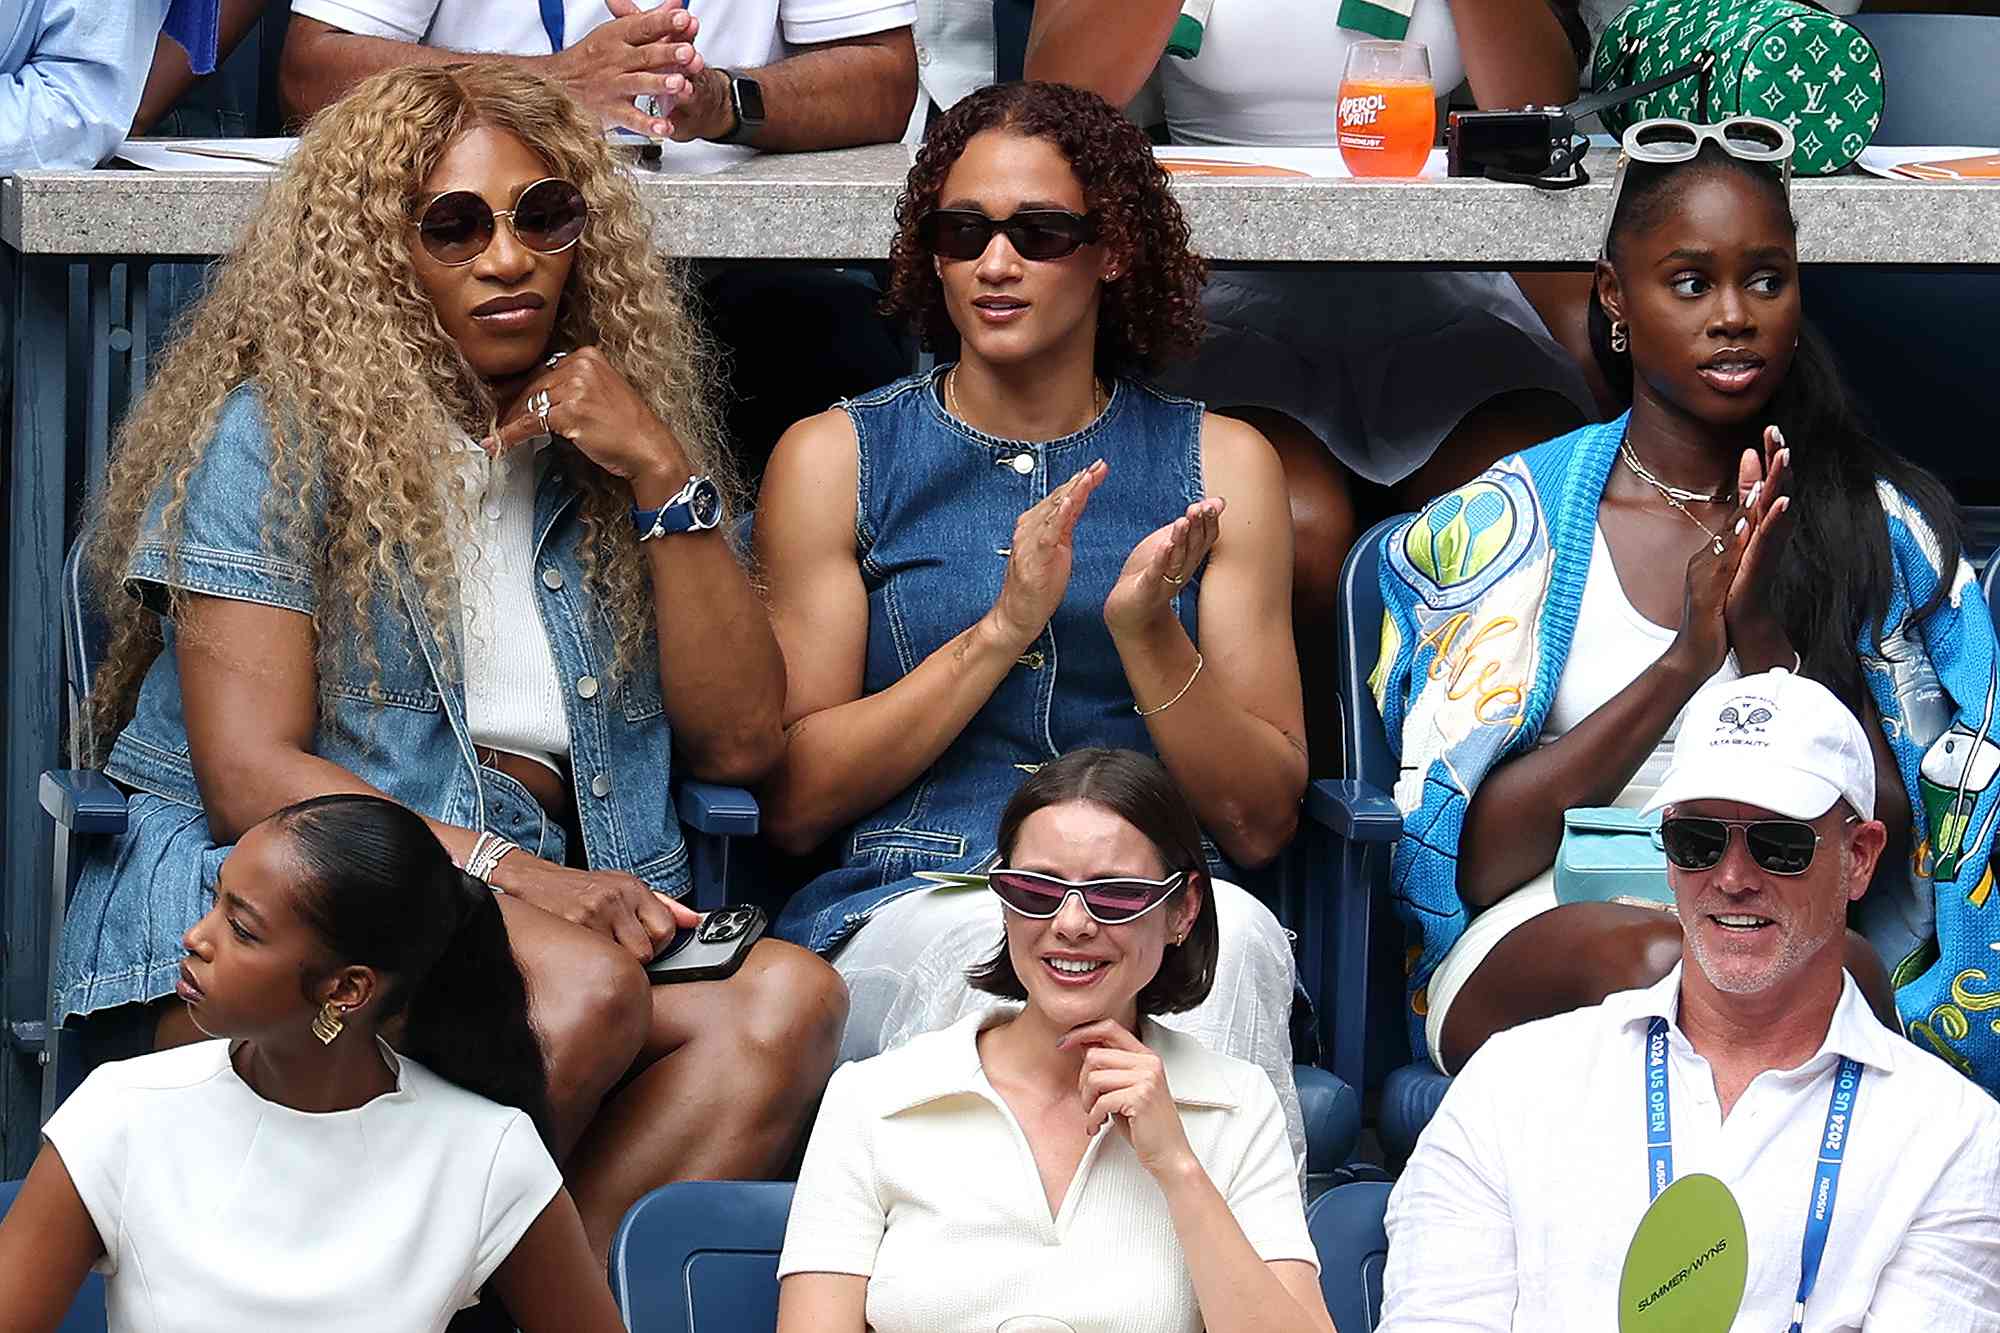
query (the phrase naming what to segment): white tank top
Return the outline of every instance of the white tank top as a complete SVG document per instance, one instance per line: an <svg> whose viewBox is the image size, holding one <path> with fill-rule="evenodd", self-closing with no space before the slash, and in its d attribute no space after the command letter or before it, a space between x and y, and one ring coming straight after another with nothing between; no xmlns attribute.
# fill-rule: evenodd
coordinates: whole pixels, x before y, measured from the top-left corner
<svg viewBox="0 0 2000 1333"><path fill-rule="evenodd" d="M571 748L562 682L535 599L535 493L540 446L522 446L496 461L463 436L459 442L463 482L473 503L472 528L456 546L460 590L466 721L473 743L527 757L558 773Z"/></svg>
<svg viewBox="0 0 2000 1333"><path fill-rule="evenodd" d="M1568 657L1537 744L1548 745L1561 738L1630 684L1666 652L1678 630L1657 625L1639 613L1625 593L1600 528L1593 528L1593 548L1579 614ZM1650 798L1666 774L1681 719L1677 716L1656 748L1613 804L1637 808ZM1741 675L1732 654L1714 678L1731 680Z"/></svg>
<svg viewBox="0 0 2000 1333"><path fill-rule="evenodd" d="M1198 56L1192 61L1163 56L1156 75L1171 139L1174 144L1335 146L1335 105L1349 45L1369 36L1336 26L1336 0L1215 0ZM1448 95L1465 77L1450 8L1445 0L1417 0L1406 39L1427 45L1437 95Z"/></svg>

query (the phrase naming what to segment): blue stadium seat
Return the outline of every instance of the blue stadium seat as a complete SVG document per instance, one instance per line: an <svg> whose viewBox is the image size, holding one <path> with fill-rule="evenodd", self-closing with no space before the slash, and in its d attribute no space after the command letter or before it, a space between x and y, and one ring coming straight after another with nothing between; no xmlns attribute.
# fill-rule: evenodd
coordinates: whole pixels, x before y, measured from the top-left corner
<svg viewBox="0 0 2000 1333"><path fill-rule="evenodd" d="M2000 148L2000 100L1990 96L1990 82L1996 62L2000 62L2000 17L1935 13L1862 13L1846 19L1874 42L1883 63L1885 98L1882 120L1873 139L1877 145L1962 145Z"/></svg>
<svg viewBox="0 0 2000 1333"><path fill-rule="evenodd" d="M1403 1159L1435 1109L1448 1081L1432 1067L1425 1053L1409 1050L1403 991L1404 930L1389 902L1389 857L1386 847L1376 856L1352 858L1355 878L1344 881L1346 900L1368 904L1359 917L1366 930L1361 939L1346 944L1367 966L1343 988L1341 1023L1361 1026L1347 1041L1366 1044L1364 1093L1380 1087L1379 1133L1394 1162ZM1406 515L1379 522L1359 539L1348 556L1340 578L1337 677L1342 727L1342 762L1351 801L1377 803L1396 815L1389 793L1399 771L1367 681L1379 654L1382 603L1378 581L1381 547L1386 536Z"/></svg>
<svg viewBox="0 0 2000 1333"><path fill-rule="evenodd" d="M1330 1182L1333 1174L1348 1163L1360 1132L1361 1107L1357 1090L1327 1070L1306 1064L1293 1067L1307 1141L1307 1169L1309 1195L1318 1181Z"/></svg>
<svg viewBox="0 0 2000 1333"><path fill-rule="evenodd" d="M105 648L107 628L91 605L83 569L84 538L66 556L60 588L71 768L44 772L40 784L40 802L56 825L50 889L50 929L43 966L52 970L68 900L82 861L86 838L118 835L125 829L126 801L122 792L99 772L82 766L88 746L89 692ZM675 808L684 826L692 882L688 897L695 907L708 910L725 903L732 839L755 836L761 817L755 798L744 789L684 779L674 785ZM42 1035L44 1055L41 1117L45 1119L83 1076L73 1032L65 1034L52 985Z"/></svg>
<svg viewBox="0 0 2000 1333"><path fill-rule="evenodd" d="M1392 1186L1383 1182L1364 1181L1340 1186L1317 1198L1307 1212L1308 1229L1321 1264L1322 1291L1338 1333L1372 1333L1380 1321L1387 1242L1383 1221Z"/></svg>
<svg viewBox="0 0 2000 1333"><path fill-rule="evenodd" d="M667 1185L644 1196L628 1211L613 1239L609 1263L611 1289L631 1333L755 1333L776 1328L778 1287L776 1271L794 1186L781 1182L693 1181Z"/></svg>
<svg viewBox="0 0 2000 1333"><path fill-rule="evenodd" d="M105 1333L107 1326L104 1279L93 1271L86 1278L63 1321L57 1327L56 1333ZM18 1181L0 1182L0 1218L4 1216L14 1203L22 1184Z"/></svg>
<svg viewBox="0 0 2000 1333"><path fill-rule="evenodd" d="M2000 292L2000 275L1990 271L1886 269L1808 265L1801 274L1804 309L1833 346L1850 389L1868 410L1881 441L1944 477L1961 496L1970 488L1980 504L1992 504L2000 470L1986 450L1965 447L1986 420L1982 393L1990 368L1984 340L1965 331L1986 327ZM1879 145L1952 145L2000 147L2000 100L1992 95L1993 70L2000 64L2000 16L1864 12L1849 19L1875 43L1882 61L1887 99L1874 142ZM1884 337L1885 319L1895 335Z"/></svg>

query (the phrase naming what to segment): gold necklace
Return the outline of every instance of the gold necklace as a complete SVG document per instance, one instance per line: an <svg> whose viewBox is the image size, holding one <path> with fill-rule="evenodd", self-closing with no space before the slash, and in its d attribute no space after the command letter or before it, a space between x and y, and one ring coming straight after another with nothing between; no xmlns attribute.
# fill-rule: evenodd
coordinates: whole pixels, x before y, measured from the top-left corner
<svg viewBox="0 0 2000 1333"><path fill-rule="evenodd" d="M966 418L960 409L955 391L955 384L958 367L956 362L947 373L944 382L945 404L949 413L963 422ZM1103 412L1107 399L1101 382L1093 375L1092 413L1090 419L1094 421Z"/></svg>
<svg viewBox="0 0 2000 1333"><path fill-rule="evenodd" d="M1622 458L1629 470L1640 480L1656 491L1668 505L1682 514L1709 538L1713 554L1720 557L1725 551L1725 544L1721 536L1696 517L1688 507L1688 503L1720 503L1729 497L1719 494L1704 494L1669 486L1659 480L1638 461L1630 446L1628 436L1621 438L1620 449Z"/></svg>

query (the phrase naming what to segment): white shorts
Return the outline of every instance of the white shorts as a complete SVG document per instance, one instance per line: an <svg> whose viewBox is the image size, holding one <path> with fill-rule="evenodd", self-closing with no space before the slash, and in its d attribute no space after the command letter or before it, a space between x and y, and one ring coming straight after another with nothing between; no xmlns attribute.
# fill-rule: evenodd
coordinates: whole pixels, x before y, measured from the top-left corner
<svg viewBox="0 0 2000 1333"><path fill-rule="evenodd" d="M1428 980L1425 1037L1429 1057L1440 1072L1447 1072L1440 1049L1446 1016L1458 993L1499 942L1516 928L1557 906L1553 867L1474 916L1463 933L1448 950Z"/></svg>

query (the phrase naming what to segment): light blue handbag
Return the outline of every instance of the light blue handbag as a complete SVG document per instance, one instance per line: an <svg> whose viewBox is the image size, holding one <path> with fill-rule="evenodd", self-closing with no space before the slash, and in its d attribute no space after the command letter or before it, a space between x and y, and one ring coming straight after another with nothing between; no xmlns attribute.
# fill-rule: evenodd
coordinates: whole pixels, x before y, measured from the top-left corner
<svg viewBox="0 0 2000 1333"><path fill-rule="evenodd" d="M1643 815L1634 809L1619 807L1576 807L1565 812L1565 829L1555 864L1554 885L1558 903L1626 901L1670 907L1674 899L1666 877L1666 861L1659 837L1660 814Z"/></svg>

